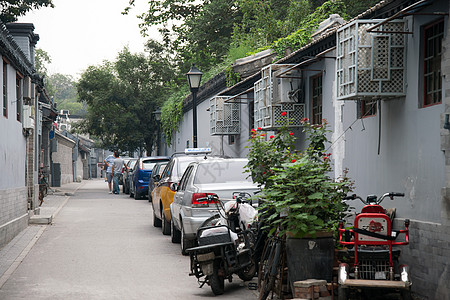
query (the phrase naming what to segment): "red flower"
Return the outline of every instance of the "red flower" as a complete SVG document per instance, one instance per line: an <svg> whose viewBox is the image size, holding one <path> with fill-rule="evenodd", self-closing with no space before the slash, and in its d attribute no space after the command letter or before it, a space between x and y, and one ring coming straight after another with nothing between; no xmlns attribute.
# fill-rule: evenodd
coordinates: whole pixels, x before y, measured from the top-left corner
<svg viewBox="0 0 450 300"><path fill-rule="evenodd" d="M264 133L259 136L265 137L264 136L266 135Z"/></svg>
<svg viewBox="0 0 450 300"><path fill-rule="evenodd" d="M257 130L262 130L262 128L260 127L258 127Z"/></svg>
<svg viewBox="0 0 450 300"><path fill-rule="evenodd" d="M332 153L328 153L327 156L328 157L332 155Z"/></svg>
<svg viewBox="0 0 450 300"><path fill-rule="evenodd" d="M291 132L288 134L292 136L295 134Z"/></svg>
<svg viewBox="0 0 450 300"><path fill-rule="evenodd" d="M252 130L251 128L251 132L256 132L256 129L253 128Z"/></svg>
<svg viewBox="0 0 450 300"><path fill-rule="evenodd" d="M294 159L291 159L293 160L290 162L294 163L298 160Z"/></svg>
<svg viewBox="0 0 450 300"><path fill-rule="evenodd" d="M281 114L282 116L286 116L287 114L287 112L282 112Z"/></svg>
<svg viewBox="0 0 450 300"><path fill-rule="evenodd" d="M272 135L271 134L270 139L272 139L276 136Z"/></svg>
<svg viewBox="0 0 450 300"><path fill-rule="evenodd" d="M309 119L308 118L304 118L303 119L302 118L300 122L302 123L305 123L309 121Z"/></svg>

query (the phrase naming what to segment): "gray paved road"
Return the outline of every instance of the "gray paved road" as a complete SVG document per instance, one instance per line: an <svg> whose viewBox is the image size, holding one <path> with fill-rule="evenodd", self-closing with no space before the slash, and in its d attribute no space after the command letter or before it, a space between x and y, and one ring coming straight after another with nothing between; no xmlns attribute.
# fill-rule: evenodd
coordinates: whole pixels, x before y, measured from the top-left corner
<svg viewBox="0 0 450 300"><path fill-rule="evenodd" d="M152 226L151 206L147 200L135 200L123 194L117 195L107 194L106 183L98 179L88 182L72 196L53 221L53 225L49 226L14 273L0 290L0 299L159 299L201 299L214 297L208 285L199 290L195 277L189 277L189 258L181 255L179 245L171 243L169 237L162 235L160 229ZM226 283L226 293L219 299L257 299L255 292L249 290L237 277L232 283Z"/></svg>

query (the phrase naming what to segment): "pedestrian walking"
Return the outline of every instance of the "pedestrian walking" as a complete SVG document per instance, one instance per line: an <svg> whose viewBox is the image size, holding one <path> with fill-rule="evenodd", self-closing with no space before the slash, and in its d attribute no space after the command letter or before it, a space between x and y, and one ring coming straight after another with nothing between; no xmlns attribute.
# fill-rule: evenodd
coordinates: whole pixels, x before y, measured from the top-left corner
<svg viewBox="0 0 450 300"><path fill-rule="evenodd" d="M109 155L104 161L104 162L106 173L105 178L106 176L106 181L108 182L109 192L111 195L112 191L112 182L113 178L112 169L114 159L115 159L113 155Z"/></svg>
<svg viewBox="0 0 450 300"><path fill-rule="evenodd" d="M114 155L115 159L114 159L112 167L113 179L113 193L115 194L119 194L120 190L119 185L119 179L122 172L123 167L127 168L124 164L124 160L119 156L119 152L116 150L115 152L114 150Z"/></svg>

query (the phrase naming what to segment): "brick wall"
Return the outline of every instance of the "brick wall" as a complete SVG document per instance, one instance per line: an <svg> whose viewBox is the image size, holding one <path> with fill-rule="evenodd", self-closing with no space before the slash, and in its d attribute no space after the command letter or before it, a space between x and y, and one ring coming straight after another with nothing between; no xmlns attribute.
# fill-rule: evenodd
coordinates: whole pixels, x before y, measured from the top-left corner
<svg viewBox="0 0 450 300"><path fill-rule="evenodd" d="M411 220L410 228L410 244L405 246L400 246L401 251L400 262L409 265L413 284L412 289L413 293L420 299L450 300L450 227L442 224ZM397 218L394 228L402 228L404 223L404 219Z"/></svg>
<svg viewBox="0 0 450 300"><path fill-rule="evenodd" d="M52 154L53 162L56 163L60 163L61 167L61 184L69 183L74 181L73 178L73 172L72 155L73 149L75 145L75 142L59 134L56 134L57 142L58 143L57 148L57 152Z"/></svg>
<svg viewBox="0 0 450 300"><path fill-rule="evenodd" d="M0 190L0 206L2 210L0 217L0 247L2 247L28 226L28 214L27 187L19 187L21 188L16 188Z"/></svg>

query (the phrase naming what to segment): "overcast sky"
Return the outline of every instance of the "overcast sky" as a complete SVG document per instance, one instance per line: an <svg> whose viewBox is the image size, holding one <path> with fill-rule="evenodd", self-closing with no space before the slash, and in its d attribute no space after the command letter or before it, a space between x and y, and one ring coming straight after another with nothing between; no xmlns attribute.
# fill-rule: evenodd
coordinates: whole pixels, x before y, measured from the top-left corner
<svg viewBox="0 0 450 300"><path fill-rule="evenodd" d="M136 16L144 11L148 5L146 0L137 0L136 5L127 16L120 14L128 4L128 0L53 0L55 8L43 8L29 12L26 16L19 18L19 22L34 23L35 31L41 37L36 46L49 53L53 63L47 68L50 73L59 73L71 75L77 78L88 66L101 64L103 60L114 60L119 52L124 46L128 46L132 52L143 52L146 39L140 36L139 21Z"/></svg>

